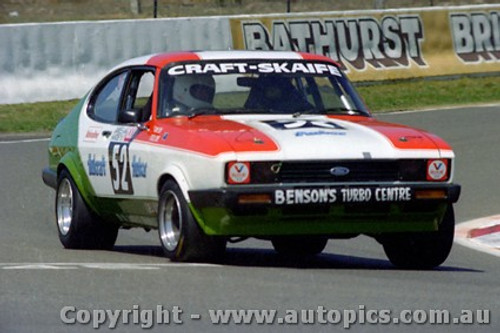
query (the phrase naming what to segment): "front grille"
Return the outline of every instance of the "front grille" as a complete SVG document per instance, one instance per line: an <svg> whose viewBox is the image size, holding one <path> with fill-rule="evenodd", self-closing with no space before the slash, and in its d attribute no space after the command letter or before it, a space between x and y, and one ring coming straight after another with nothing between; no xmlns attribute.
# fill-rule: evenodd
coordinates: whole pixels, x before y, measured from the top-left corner
<svg viewBox="0 0 500 333"><path fill-rule="evenodd" d="M252 163L252 183L319 183L326 182L330 183L341 182L362 182L366 183L373 182L414 181L425 180L426 174L426 160L408 159L401 160L340 160L318 161L307 162L301 161L273 162L258 162ZM348 170L348 173L343 175L335 175L332 168Z"/></svg>
<svg viewBox="0 0 500 333"><path fill-rule="evenodd" d="M281 182L287 183L296 182L363 182L386 181L394 181L399 179L399 166L397 161L329 161L327 162L287 162L283 163L278 176ZM331 170L335 167L341 167L349 169L349 173L346 175L338 176L332 175Z"/></svg>

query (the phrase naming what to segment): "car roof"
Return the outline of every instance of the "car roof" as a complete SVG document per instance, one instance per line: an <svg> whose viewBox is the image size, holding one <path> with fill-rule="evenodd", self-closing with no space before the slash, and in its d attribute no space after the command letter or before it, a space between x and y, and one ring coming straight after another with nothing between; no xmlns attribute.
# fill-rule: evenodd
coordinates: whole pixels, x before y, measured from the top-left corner
<svg viewBox="0 0 500 333"><path fill-rule="evenodd" d="M163 67L170 63L185 61L216 60L249 60L253 59L257 60L268 60L278 59L282 60L286 59L293 60L307 60L326 61L338 66L332 59L325 56L301 52L285 51L261 51L239 50L227 50L223 51L188 51L161 53L152 54L133 58L123 62L114 68L113 70L120 68L131 66L141 66L146 65L158 67Z"/></svg>

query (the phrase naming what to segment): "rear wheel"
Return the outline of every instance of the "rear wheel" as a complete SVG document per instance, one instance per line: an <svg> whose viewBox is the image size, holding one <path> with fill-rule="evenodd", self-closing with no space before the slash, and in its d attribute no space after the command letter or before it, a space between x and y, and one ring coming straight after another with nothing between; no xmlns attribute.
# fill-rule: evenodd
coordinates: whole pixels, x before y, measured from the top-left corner
<svg viewBox="0 0 500 333"><path fill-rule="evenodd" d="M206 235L195 220L191 212L179 186L172 180L167 180L162 187L159 198L158 217L158 227L160 240L165 253L168 258L174 261L210 261L218 259L223 255L226 247L226 240L222 238Z"/></svg>
<svg viewBox="0 0 500 333"><path fill-rule="evenodd" d="M313 256L322 252L326 246L328 239L324 237L318 236L281 236L272 239L272 244L275 250L280 254L287 256Z"/></svg>
<svg viewBox="0 0 500 333"><path fill-rule="evenodd" d="M389 237L385 237L381 240L385 252L390 261L397 267L409 269L431 269L438 266L444 262L450 253L453 242L455 222L453 207L449 205L443 219L437 231L433 232L412 233L392 235Z"/></svg>
<svg viewBox="0 0 500 333"><path fill-rule="evenodd" d="M111 249L114 245L118 232L118 226L100 221L97 216L90 211L83 199L68 171L63 170L58 177L58 181L55 206L56 214L56 221L59 238L65 248L74 249Z"/></svg>

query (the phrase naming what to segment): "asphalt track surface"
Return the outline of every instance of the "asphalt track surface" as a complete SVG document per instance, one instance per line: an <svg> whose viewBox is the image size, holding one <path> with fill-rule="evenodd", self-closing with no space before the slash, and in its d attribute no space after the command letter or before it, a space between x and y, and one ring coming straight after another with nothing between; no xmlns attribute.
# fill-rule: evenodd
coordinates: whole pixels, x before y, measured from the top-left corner
<svg viewBox="0 0 500 333"><path fill-rule="evenodd" d="M355 323L349 331L357 332L500 332L500 258L455 244L447 261L434 271L398 270L388 262L380 245L370 238L360 237L350 240L330 241L325 252L313 260L303 262L281 259L273 251L269 242L250 240L230 246L222 265L173 264L163 257L155 230L149 233L139 230L121 231L114 251L88 251L64 250L58 241L54 219L54 191L41 182L41 170L47 163L46 149L47 141L0 143L0 194L1 220L0 243L0 332L93 332L92 325L64 325L59 314L65 306L74 306L76 310L157 309L158 304L169 310L176 306L183 311L179 317L184 323L156 325L144 332L343 332L342 324L275 325L217 325L210 323L209 309L240 309L277 310L282 317L287 309L316 309L356 310L359 319L369 310L390 310L397 315L403 310L445 309L453 315L460 315L462 310L490 310L490 325L369 324ZM457 223L499 213L500 163L500 105L384 115L377 118L415 126L438 134L452 145L457 155L456 182L463 186L461 199L455 207ZM116 332L139 332L143 329L137 324L123 324L120 320ZM99 331L107 331L108 320ZM200 319L191 319L191 314L200 315Z"/></svg>

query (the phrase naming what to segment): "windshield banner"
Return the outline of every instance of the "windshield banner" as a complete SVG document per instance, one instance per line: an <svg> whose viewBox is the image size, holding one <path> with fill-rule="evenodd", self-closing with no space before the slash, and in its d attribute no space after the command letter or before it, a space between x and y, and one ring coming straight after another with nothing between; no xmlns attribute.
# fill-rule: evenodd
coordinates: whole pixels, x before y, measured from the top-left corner
<svg viewBox="0 0 500 333"><path fill-rule="evenodd" d="M500 5L480 5L482 6L442 7L396 10L336 12L325 13L251 16L229 18L234 49L267 50L290 50L310 52L325 55L338 62L353 81L368 81L398 79L429 76L439 76L500 71Z"/></svg>
<svg viewBox="0 0 500 333"><path fill-rule="evenodd" d="M340 71L334 65L322 63L288 62L271 62L251 63L251 64L243 62L213 62L175 65L168 69L168 75L205 74L212 74L252 73L265 74L275 73L282 74L293 74L297 73L304 74L330 75L341 76Z"/></svg>

